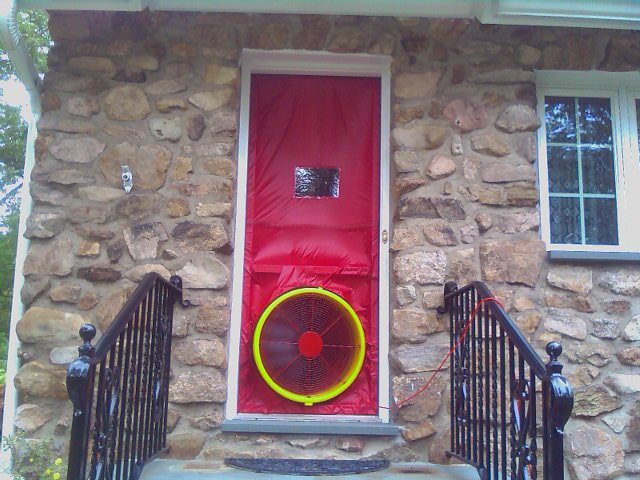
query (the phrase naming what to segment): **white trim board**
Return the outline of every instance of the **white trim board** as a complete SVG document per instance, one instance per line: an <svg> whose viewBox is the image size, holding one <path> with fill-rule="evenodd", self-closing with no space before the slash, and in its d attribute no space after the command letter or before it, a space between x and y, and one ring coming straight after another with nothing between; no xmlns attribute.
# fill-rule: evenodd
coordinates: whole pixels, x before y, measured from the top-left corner
<svg viewBox="0 0 640 480"><path fill-rule="evenodd" d="M381 82L380 161L380 219L379 282L378 367L379 383L378 402L380 406L377 416L369 416L371 421L389 423L390 384L388 355L389 346L389 243L382 241L382 232L388 232L390 227L389 205L390 199L390 161L389 152L390 130L390 72L391 60L390 56L358 54L339 54L323 52L281 51L264 51L244 49L239 60L242 70L238 149L238 165L233 264L231 320L228 345L227 398L224 417L229 420L244 418L237 410L239 365L239 352L241 328L247 186L248 166L248 141L251 74L256 73L274 73L281 74L379 77ZM356 425L363 422L364 416L333 415L320 417L332 421L344 421ZM252 415L257 422L261 418L273 420L292 420L288 415ZM295 420L318 420L319 415L297 415Z"/></svg>

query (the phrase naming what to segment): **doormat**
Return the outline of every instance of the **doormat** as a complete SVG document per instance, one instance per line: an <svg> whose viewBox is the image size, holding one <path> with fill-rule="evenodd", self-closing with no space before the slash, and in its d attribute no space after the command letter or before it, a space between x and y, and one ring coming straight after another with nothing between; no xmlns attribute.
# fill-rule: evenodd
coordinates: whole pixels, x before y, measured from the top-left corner
<svg viewBox="0 0 640 480"><path fill-rule="evenodd" d="M237 458L225 458L225 464L232 467L240 469L247 470L257 473L269 473L285 475L302 475L306 476L323 475L339 475L358 474L376 471L384 469L388 467L390 463L388 460L327 460L323 459L319 460L311 459L273 459Z"/></svg>

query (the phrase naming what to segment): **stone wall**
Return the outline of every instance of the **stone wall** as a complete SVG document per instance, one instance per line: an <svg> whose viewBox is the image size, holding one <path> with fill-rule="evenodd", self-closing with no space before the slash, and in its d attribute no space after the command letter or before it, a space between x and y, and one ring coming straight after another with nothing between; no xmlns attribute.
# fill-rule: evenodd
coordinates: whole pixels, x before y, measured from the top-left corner
<svg viewBox="0 0 640 480"><path fill-rule="evenodd" d="M177 310L173 356L170 419L172 456L218 459L228 454L352 458L378 456L399 460L427 459L443 463L448 434L447 377L439 377L428 393L393 415L403 432L397 439L259 434L222 434L218 429L223 416L234 206L239 88L238 58L242 48L322 50L392 55L393 268L391 338L394 398L400 399L427 375L448 345L445 319L436 315L445 279L486 281L540 353L551 338L563 341L565 368L576 390L576 405L566 445L571 473L576 479L601 479L640 472L640 345L640 268L630 264L548 264L539 234L535 131L537 127L533 68L639 70L640 35L622 31L484 26L472 21L387 18L164 13L51 13L50 29L55 45L50 53L31 189L35 205L26 232L32 243L25 266L26 283L21 296L28 309L18 326L23 364L15 381L24 401L17 414L16 426L35 436L55 432L63 445L68 434L70 403L65 401L64 366L75 354L78 326L87 320L104 330L145 271L182 275L191 307ZM130 165L134 178L133 192L125 195L120 181L120 165Z"/></svg>

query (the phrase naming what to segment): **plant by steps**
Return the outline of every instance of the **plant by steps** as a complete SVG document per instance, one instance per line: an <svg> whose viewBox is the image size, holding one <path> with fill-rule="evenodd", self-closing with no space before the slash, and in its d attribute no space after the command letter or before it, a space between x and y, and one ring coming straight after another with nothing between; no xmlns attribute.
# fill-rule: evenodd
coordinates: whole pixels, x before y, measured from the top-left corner
<svg viewBox="0 0 640 480"><path fill-rule="evenodd" d="M14 479L19 480L66 480L66 462L62 457L55 455L55 450L52 438L27 438L21 433L11 436L3 437L3 449L12 451L13 465L11 473Z"/></svg>

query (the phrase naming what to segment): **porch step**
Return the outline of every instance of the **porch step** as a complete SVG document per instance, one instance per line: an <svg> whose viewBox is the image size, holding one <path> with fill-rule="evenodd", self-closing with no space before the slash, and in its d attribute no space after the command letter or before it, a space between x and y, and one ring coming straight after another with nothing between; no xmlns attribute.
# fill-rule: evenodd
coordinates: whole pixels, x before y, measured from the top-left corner
<svg viewBox="0 0 640 480"><path fill-rule="evenodd" d="M266 473L255 473L226 466L223 462L209 462L194 460L190 461L168 460L155 460L144 468L140 480L315 480L399 480L403 479L424 480L480 480L477 472L473 467L466 465L438 465L418 462L410 463L394 463L388 468L380 471L356 474L334 476L330 475L313 476L291 475L285 475Z"/></svg>

